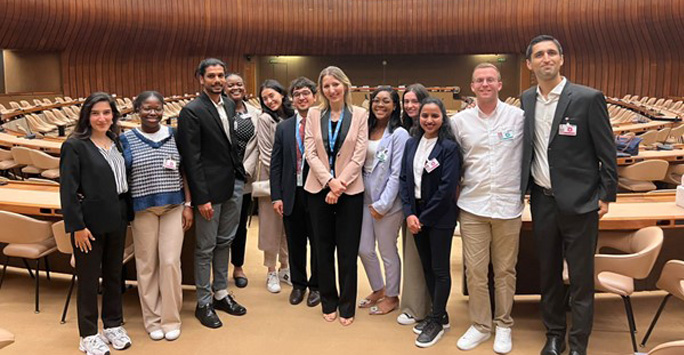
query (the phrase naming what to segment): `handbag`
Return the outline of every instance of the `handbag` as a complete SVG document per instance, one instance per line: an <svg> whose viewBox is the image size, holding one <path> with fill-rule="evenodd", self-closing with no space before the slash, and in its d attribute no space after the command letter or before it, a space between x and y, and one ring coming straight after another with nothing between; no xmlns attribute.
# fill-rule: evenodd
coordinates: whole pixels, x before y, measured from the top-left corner
<svg viewBox="0 0 684 355"><path fill-rule="evenodd" d="M252 184L252 197L258 198L261 197L270 197L270 180L258 181L260 180L261 166L261 161L258 165L257 179Z"/></svg>
<svg viewBox="0 0 684 355"><path fill-rule="evenodd" d="M624 136L618 135L615 139L616 147L618 154L622 155L626 154L630 156L634 156L639 154L639 146L642 140L642 138L634 136Z"/></svg>

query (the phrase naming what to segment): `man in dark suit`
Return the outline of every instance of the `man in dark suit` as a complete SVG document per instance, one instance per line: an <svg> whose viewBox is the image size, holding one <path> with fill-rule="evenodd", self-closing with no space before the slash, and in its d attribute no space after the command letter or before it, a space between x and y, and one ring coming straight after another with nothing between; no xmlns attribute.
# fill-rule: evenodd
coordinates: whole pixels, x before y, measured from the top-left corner
<svg viewBox="0 0 684 355"><path fill-rule="evenodd" d="M564 258L567 262L570 279L570 294L573 323L569 339L571 355L585 355L593 321L594 275L594 257L598 232L598 221L608 210L608 204L616 199L616 151L604 95L594 89L571 83L559 73L564 60L561 44L552 36L543 35L533 38L526 51L527 67L535 74L538 84L522 94L522 107L525 114L521 188L523 196L531 188L531 208L533 227L540 265L543 321L547 331L547 340L541 355L560 355L565 349L566 324L565 307L565 293L562 276Z"/></svg>
<svg viewBox="0 0 684 355"><path fill-rule="evenodd" d="M230 243L234 239L238 224L245 176L244 169L232 145L235 134L232 120L235 115L235 103L222 95L226 80L226 65L218 59L210 58L201 62L196 73L203 88L202 93L181 110L178 121L178 147L192 196L192 204L195 208L195 228L196 238L194 274L197 293L197 305L195 315L203 325L212 328L217 328L223 325L213 309L219 309L233 315L245 315L246 309L237 303L227 290L228 255ZM213 285L210 279L213 269L214 278Z"/></svg>
<svg viewBox="0 0 684 355"><path fill-rule="evenodd" d="M303 187L308 174L309 168L305 158L304 143L305 122L309 108L315 103L316 86L314 82L304 77L300 77L292 81L289 90L297 112L294 116L277 124L271 158L270 180L271 194L274 210L282 217L286 231L293 288L289 300L293 306L302 302L307 286L310 290L306 305L313 307L319 304L321 300L318 285L317 261L310 217L307 205L307 194ZM307 237L311 246L312 251L310 261L311 275L307 282L306 271L307 249Z"/></svg>

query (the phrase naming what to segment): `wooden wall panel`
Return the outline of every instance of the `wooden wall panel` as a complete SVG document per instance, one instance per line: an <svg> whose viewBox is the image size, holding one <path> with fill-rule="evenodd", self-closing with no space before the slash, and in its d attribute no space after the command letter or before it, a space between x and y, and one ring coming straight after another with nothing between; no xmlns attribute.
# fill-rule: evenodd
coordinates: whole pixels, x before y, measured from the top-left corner
<svg viewBox="0 0 684 355"><path fill-rule="evenodd" d="M195 91L199 88L193 76L195 66L204 57L215 56L226 60L232 70L241 70L245 64L245 55L351 55L523 53L528 41L537 34L546 33L556 36L563 43L566 56L564 73L570 80L599 88L608 94L620 96L626 93L654 96L684 96L684 0L464 0L454 1L432 0L151 0L31 0L5 0L0 15L0 48L57 51L62 52L62 70L64 93L71 96L83 96L94 90L104 90L128 96L152 87L168 94Z"/></svg>

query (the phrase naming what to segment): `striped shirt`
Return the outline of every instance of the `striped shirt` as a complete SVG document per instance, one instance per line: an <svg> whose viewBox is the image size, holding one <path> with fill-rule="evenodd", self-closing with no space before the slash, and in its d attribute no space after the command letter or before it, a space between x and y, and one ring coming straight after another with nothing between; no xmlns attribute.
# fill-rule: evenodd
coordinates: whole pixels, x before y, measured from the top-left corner
<svg viewBox="0 0 684 355"><path fill-rule="evenodd" d="M128 188L125 164L124 159L122 153L118 151L113 141L108 148L103 148L99 146L93 142L98 149L100 153L105 159L109 165L112 170L114 177L116 185L117 192L119 195L127 192Z"/></svg>

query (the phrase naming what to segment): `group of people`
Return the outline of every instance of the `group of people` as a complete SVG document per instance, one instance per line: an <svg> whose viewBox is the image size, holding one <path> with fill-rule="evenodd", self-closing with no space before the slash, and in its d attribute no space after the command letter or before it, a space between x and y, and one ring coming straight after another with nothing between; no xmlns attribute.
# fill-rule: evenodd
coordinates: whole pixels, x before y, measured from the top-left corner
<svg viewBox="0 0 684 355"><path fill-rule="evenodd" d="M434 346L450 323L446 308L451 290L450 261L454 228L460 223L469 300L470 327L456 343L461 350L471 350L495 335L493 350L502 354L511 352L517 254L524 195L530 190L534 234L539 254L543 319L548 338L541 355L561 354L566 348L565 296L562 277L563 260L567 260L573 321L569 339L571 355L585 355L593 319L593 257L600 219L616 196L616 153L604 98L599 91L571 83L559 74L564 55L559 41L543 34L530 41L526 54L528 68L535 74L538 84L521 95L522 109L502 103L497 96L503 85L498 67L489 63L478 64L472 74L471 89L477 98L476 105L449 118L443 104L418 83L408 86L402 96L390 86L380 86L370 94L370 110L351 105L351 80L335 66L324 68L316 82L300 76L286 89L275 80L266 80L259 89L260 111L245 102L245 81L218 59L203 59L196 72L203 91L180 112L177 131L162 125L164 98L154 90L138 94L133 104L142 126L119 135L120 112L107 93L94 93L85 100L77 126L61 150L61 196L66 231L72 235L78 280L78 317L81 351L97 355L131 346L131 340L122 326L121 267L126 230L130 221L134 238L138 287L145 329L153 340L174 340L180 337L182 300L180 258L184 232L195 224L194 278L197 295L196 318L210 329L223 326L216 309L238 317L248 312L228 291L228 263L231 256L236 287L247 287L248 280L242 268L252 197L259 201L259 246L267 269L266 289L280 293L282 281L293 285L289 300L294 306L306 299L309 307L321 304L324 321L352 325L357 308L368 308L371 315L384 315L400 308L399 324L412 325L418 347ZM357 302L357 256L362 262L373 292ZM104 333L98 333L97 278L102 277ZM491 309L488 274L490 262L494 270L495 310ZM398 237L402 233L403 257L399 256ZM307 243L311 254L307 273Z"/></svg>

